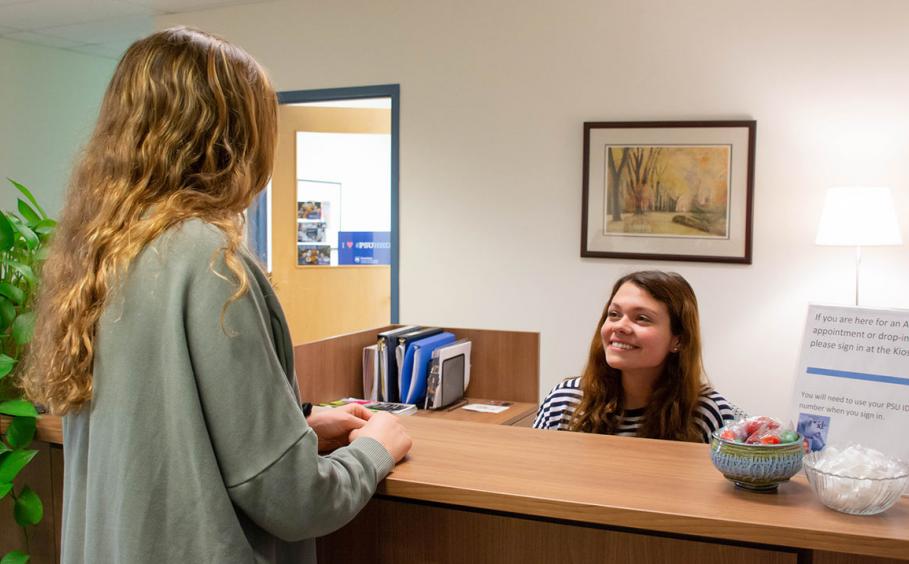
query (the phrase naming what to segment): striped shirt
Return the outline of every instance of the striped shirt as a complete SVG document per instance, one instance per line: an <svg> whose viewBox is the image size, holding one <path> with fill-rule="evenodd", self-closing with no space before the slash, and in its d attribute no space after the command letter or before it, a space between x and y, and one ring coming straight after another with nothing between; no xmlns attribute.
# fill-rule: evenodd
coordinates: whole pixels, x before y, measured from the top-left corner
<svg viewBox="0 0 909 564"><path fill-rule="evenodd" d="M540 406L533 424L533 428L556 430L568 430L568 425L583 395L580 385L581 377L564 380L553 388ZM736 419L742 418L746 415L713 389L705 386L702 391L695 414L696 421L701 431L703 442L710 443L710 434ZM625 436L636 436L643 422L646 408L638 408L625 411L614 434Z"/></svg>

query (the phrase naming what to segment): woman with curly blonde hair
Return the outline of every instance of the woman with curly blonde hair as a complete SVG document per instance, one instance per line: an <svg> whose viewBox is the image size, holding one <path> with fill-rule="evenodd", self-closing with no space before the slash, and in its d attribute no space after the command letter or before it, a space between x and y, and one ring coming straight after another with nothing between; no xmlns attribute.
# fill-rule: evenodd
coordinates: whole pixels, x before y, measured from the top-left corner
<svg viewBox="0 0 909 564"><path fill-rule="evenodd" d="M270 178L276 138L276 96L264 71L246 52L212 35L184 27L156 33L131 45L117 67L101 106L98 123L74 172L63 215L44 269L34 338L23 368L22 386L31 399L64 416L65 471L62 559L64 563L150 562L295 562L315 560L312 539L344 525L365 505L378 483L408 451L411 441L392 415L371 415L361 407L316 412L307 419L300 407L294 374L292 345L281 308L263 272L243 247L243 213Z"/></svg>
<svg viewBox="0 0 909 564"><path fill-rule="evenodd" d="M702 365L698 307L694 292L686 280L677 273L657 271L640 271L623 276L615 283L591 341L586 368L581 376L563 381L552 389L539 409L533 427L540 428L709 443L710 434L735 418L737 409L707 384Z"/></svg>

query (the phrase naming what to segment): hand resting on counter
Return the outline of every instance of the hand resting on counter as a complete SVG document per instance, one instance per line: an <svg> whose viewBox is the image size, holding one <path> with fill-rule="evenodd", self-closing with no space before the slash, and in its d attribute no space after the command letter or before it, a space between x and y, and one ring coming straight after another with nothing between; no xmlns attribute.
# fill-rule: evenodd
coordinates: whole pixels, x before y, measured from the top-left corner
<svg viewBox="0 0 909 564"><path fill-rule="evenodd" d="M360 428L350 432L349 440L352 441L360 437L370 437L381 443L397 463L408 453L412 446L412 440L396 416L386 412L372 413L368 422Z"/></svg>
<svg viewBox="0 0 909 564"><path fill-rule="evenodd" d="M336 408L315 410L306 421L318 436L318 448L320 453L329 452L346 445L361 436L373 438L385 448L397 463L405 456L412 446L412 441L395 416L384 412L374 413L361 405L352 403Z"/></svg>

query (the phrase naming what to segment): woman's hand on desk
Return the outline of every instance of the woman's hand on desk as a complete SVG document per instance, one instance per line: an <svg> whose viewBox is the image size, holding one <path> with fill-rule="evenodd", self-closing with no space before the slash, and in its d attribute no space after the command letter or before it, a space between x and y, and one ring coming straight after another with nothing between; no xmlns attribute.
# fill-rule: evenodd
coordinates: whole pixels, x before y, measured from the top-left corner
<svg viewBox="0 0 909 564"><path fill-rule="evenodd" d="M367 423L360 428L350 432L349 440L352 441L360 437L369 437L379 442L389 453L397 464L412 448L412 440L395 416L386 412L378 412L373 414Z"/></svg>
<svg viewBox="0 0 909 564"><path fill-rule="evenodd" d="M360 404L348 404L337 408L320 409L313 412L307 420L308 423L318 436L318 452L328 452L349 444L349 439L351 432L364 426L374 414Z"/></svg>

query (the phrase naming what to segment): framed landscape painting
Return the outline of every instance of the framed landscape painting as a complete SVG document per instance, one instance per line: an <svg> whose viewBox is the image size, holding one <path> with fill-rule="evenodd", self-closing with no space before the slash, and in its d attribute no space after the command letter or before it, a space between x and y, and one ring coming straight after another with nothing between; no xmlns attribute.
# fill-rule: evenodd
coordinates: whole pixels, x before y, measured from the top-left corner
<svg viewBox="0 0 909 564"><path fill-rule="evenodd" d="M589 257L741 263L751 264L753 179L756 121L675 121L667 122L584 122L584 149L581 239L581 257Z"/></svg>

